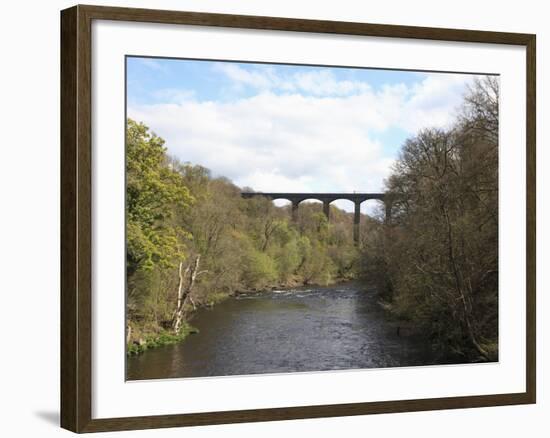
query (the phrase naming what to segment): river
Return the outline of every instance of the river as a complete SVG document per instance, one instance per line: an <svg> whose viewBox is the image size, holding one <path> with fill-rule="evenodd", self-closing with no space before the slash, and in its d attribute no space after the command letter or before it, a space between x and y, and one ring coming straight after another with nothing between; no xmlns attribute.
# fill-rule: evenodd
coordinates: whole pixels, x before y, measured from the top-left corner
<svg viewBox="0 0 550 438"><path fill-rule="evenodd" d="M313 286L245 294L230 298L211 308L199 309L190 323L200 331L178 344L160 347L127 359L127 380L256 374L425 365L435 362L428 341L403 329L398 330L399 323L391 319L378 303L375 289L367 289L358 283L349 282L326 287Z"/></svg>

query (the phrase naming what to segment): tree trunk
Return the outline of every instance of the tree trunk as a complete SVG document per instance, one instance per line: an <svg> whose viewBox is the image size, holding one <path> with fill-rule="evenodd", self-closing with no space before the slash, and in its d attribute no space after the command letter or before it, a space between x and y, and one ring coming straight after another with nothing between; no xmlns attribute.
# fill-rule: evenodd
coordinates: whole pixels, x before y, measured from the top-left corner
<svg viewBox="0 0 550 438"><path fill-rule="evenodd" d="M179 267L179 279L177 304L172 323L173 331L177 334L181 328L184 316L184 309L187 299L189 298L195 283L197 277L202 274L208 271L198 271L200 260L200 254L195 257L194 262L186 267L185 271L183 271L183 262L180 262ZM184 285L187 276L188 278L187 284Z"/></svg>
<svg viewBox="0 0 550 438"><path fill-rule="evenodd" d="M448 252L449 259L454 277L456 290L463 307L464 320L467 330L467 334L471 343L478 353L486 359L489 359L489 353L482 347L478 341L471 322L470 317L471 309L467 302L463 287L462 276L457 265L454 254L453 242L452 227L448 213L446 208L443 206L443 210L446 221L447 228Z"/></svg>

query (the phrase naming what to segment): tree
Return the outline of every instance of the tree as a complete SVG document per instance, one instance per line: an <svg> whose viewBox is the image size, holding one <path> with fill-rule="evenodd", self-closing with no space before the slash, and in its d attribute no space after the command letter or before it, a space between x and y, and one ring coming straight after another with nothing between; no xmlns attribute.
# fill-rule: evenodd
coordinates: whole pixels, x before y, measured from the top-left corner
<svg viewBox="0 0 550 438"><path fill-rule="evenodd" d="M151 270L155 265L172 266L176 261L185 257L183 244L181 238L189 235L175 220L176 210L186 208L194 201L185 185L181 174L169 167L163 140L150 132L146 126L129 119L127 124L126 165L127 184L126 192L127 238L127 269L129 277L139 269Z"/></svg>
<svg viewBox="0 0 550 438"><path fill-rule="evenodd" d="M163 140L149 131L145 125L128 120L127 141L127 266L128 289L127 312L129 352L141 346L144 339L151 345L182 338L189 329L187 321L197 307L212 304L240 291L260 290L277 286L317 283L327 284L337 279L354 277L353 260L356 256L351 235L351 216L333 207L332 212L333 219L329 223L317 204L301 204L298 223L293 221L288 208L278 208L267 198L243 199L239 188L225 177L213 177L209 170L199 165L180 161L167 155Z"/></svg>
<svg viewBox="0 0 550 438"><path fill-rule="evenodd" d="M492 77L475 82L465 97L463 108L455 125L449 129L425 129L406 141L387 184L388 194L395 200L392 211L392 225L384 227L381 238L375 240L364 256L370 266L375 265L386 275L383 279L379 278L397 314L415 321L429 332L434 343L443 350L473 358L494 359L498 353L498 138L498 81Z"/></svg>

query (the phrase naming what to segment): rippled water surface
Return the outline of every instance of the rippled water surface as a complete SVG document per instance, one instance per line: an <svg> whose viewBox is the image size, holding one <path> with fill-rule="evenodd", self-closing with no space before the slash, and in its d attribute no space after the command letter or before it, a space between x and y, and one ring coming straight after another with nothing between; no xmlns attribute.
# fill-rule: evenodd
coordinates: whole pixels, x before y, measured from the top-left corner
<svg viewBox="0 0 550 438"><path fill-rule="evenodd" d="M377 303L376 293L353 282L329 287L307 287L242 295L227 300L211 308L199 310L191 323L200 330L199 334L191 335L181 343L150 350L127 360L127 378L131 380L162 378L236 375L383 367L423 365L433 363L433 355L427 342L421 337L398 333L398 323L390 320Z"/></svg>

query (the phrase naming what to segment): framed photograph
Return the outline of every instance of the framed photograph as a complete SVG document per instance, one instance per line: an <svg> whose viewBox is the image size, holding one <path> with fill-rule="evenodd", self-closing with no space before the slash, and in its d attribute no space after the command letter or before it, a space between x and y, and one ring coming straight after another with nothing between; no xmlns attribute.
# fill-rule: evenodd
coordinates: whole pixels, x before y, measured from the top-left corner
<svg viewBox="0 0 550 438"><path fill-rule="evenodd" d="M76 433L535 403L535 35L297 19L87 6L77 6L61 11L61 426Z"/></svg>

